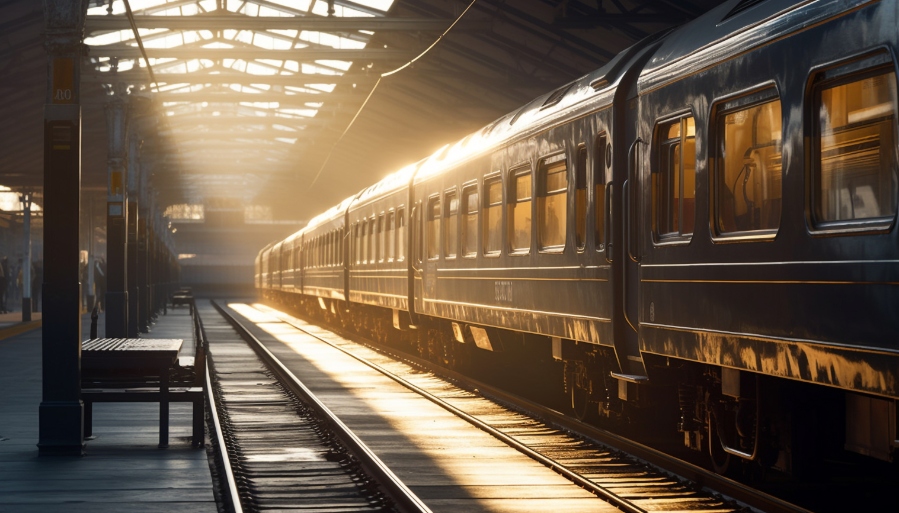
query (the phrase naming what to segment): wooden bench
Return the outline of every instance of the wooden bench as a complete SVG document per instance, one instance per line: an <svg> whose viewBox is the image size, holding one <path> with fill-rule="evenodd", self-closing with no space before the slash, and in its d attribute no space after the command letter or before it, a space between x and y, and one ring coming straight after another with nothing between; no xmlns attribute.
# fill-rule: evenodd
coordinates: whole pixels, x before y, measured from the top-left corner
<svg viewBox="0 0 899 513"><path fill-rule="evenodd" d="M182 288L175 292L174 292L171 298L172 307L173 309L177 306L182 305L187 305L190 309L192 315L194 312L193 306L194 304L192 292L192 289L188 288Z"/></svg>
<svg viewBox="0 0 899 513"><path fill-rule="evenodd" d="M195 447L202 446L204 441L205 361L205 349L198 337L196 358L181 358L180 366L178 355L183 343L181 339L93 339L82 343L82 400L84 404L84 436L92 436L92 403L115 402L158 402L160 407L159 447L167 447L169 436L169 402L191 402L193 406L192 442ZM199 365L193 365L195 360Z"/></svg>

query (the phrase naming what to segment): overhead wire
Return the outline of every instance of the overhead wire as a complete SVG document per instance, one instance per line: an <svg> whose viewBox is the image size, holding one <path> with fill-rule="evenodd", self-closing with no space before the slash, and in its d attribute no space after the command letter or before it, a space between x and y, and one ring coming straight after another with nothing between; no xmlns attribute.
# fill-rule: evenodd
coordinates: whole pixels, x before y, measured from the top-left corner
<svg viewBox="0 0 899 513"><path fill-rule="evenodd" d="M141 38L136 24L129 0L123 0L128 20L142 56L146 64L152 85L155 87L157 94L159 91L159 87L154 74Z"/></svg>
<svg viewBox="0 0 899 513"><path fill-rule="evenodd" d="M377 89L382 80L386 77L391 76L407 68L420 59L437 45L456 25L475 4L477 0L472 0L470 3L445 31L430 45L411 60L396 69L380 74L377 80L365 99L348 124L337 139L332 145L324 161L318 171L309 185L309 188L313 187L329 162L335 149L349 131Z"/></svg>

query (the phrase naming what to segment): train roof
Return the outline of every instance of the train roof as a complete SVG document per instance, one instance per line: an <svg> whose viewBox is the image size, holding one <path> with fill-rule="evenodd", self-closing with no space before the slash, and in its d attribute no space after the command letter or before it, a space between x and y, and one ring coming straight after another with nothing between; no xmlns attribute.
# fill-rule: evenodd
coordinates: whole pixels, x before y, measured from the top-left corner
<svg viewBox="0 0 899 513"><path fill-rule="evenodd" d="M337 205L330 208L324 212L316 216L310 220L302 231L303 232L309 231L332 220L341 218L345 213L350 204L351 204L358 195L353 195L346 198Z"/></svg>
<svg viewBox="0 0 899 513"><path fill-rule="evenodd" d="M760 42L777 36L778 31L793 24L793 16L786 16L790 12L805 8L808 4L817 2L789 0L729 0L675 30L667 37L642 70L639 85L641 92L682 75L684 68L701 69L731 54L745 51ZM833 9L826 6L816 6L818 11L826 12ZM764 30L753 30L762 25L766 25Z"/></svg>
<svg viewBox="0 0 899 513"><path fill-rule="evenodd" d="M542 120L566 110L575 108L588 102L592 105L596 102L611 101L618 83L628 65L639 52L658 39L658 35L647 38L624 50L600 68L554 90L541 95L515 111L508 113L455 143L444 146L431 155L392 174L362 191L356 201L359 205L366 204L371 198L378 197L408 185L411 179L419 180L440 173L455 163L464 161L490 148L509 140L527 131Z"/></svg>
<svg viewBox="0 0 899 513"><path fill-rule="evenodd" d="M419 167L426 159L421 161L408 165L393 173L363 190L356 196L353 206L363 205L367 203L371 198L378 197L398 189L408 186L413 176Z"/></svg>

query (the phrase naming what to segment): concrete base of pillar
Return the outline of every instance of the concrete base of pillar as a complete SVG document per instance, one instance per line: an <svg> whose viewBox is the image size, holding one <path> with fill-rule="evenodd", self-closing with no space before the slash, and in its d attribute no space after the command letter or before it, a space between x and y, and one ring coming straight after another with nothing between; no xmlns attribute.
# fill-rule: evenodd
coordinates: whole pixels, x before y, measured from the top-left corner
<svg viewBox="0 0 899 513"><path fill-rule="evenodd" d="M38 446L40 455L79 456L83 455L85 446L83 439L83 401L43 401L39 407L39 441Z"/></svg>
<svg viewBox="0 0 899 513"><path fill-rule="evenodd" d="M22 322L30 322L32 319L32 298L22 298Z"/></svg>

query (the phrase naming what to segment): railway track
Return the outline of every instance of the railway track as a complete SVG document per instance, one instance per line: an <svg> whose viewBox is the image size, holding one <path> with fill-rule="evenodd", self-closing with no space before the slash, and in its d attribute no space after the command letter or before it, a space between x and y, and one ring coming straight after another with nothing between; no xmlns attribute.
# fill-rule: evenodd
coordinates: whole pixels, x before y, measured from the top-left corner
<svg viewBox="0 0 899 513"><path fill-rule="evenodd" d="M582 424L556 412L406 355L389 354L367 342L363 344L352 341L332 331L308 323L278 311L261 307L267 313L275 316L283 322L343 352L472 424L528 456L551 468L574 483L624 511L635 512L658 511L694 511L709 512L760 511L773 512L804 511L795 506L694 466L617 436ZM232 317L234 325L252 336L239 320Z"/></svg>
<svg viewBox="0 0 899 513"><path fill-rule="evenodd" d="M219 458L218 464L225 490L222 494L229 511L301 510L341 512L391 511L408 512L430 512L428 508L397 479L381 461L288 371L266 356L265 347L253 347L253 341L231 325L228 319L208 305L198 305L211 358L207 385L214 398L211 404L210 416L215 427Z"/></svg>

